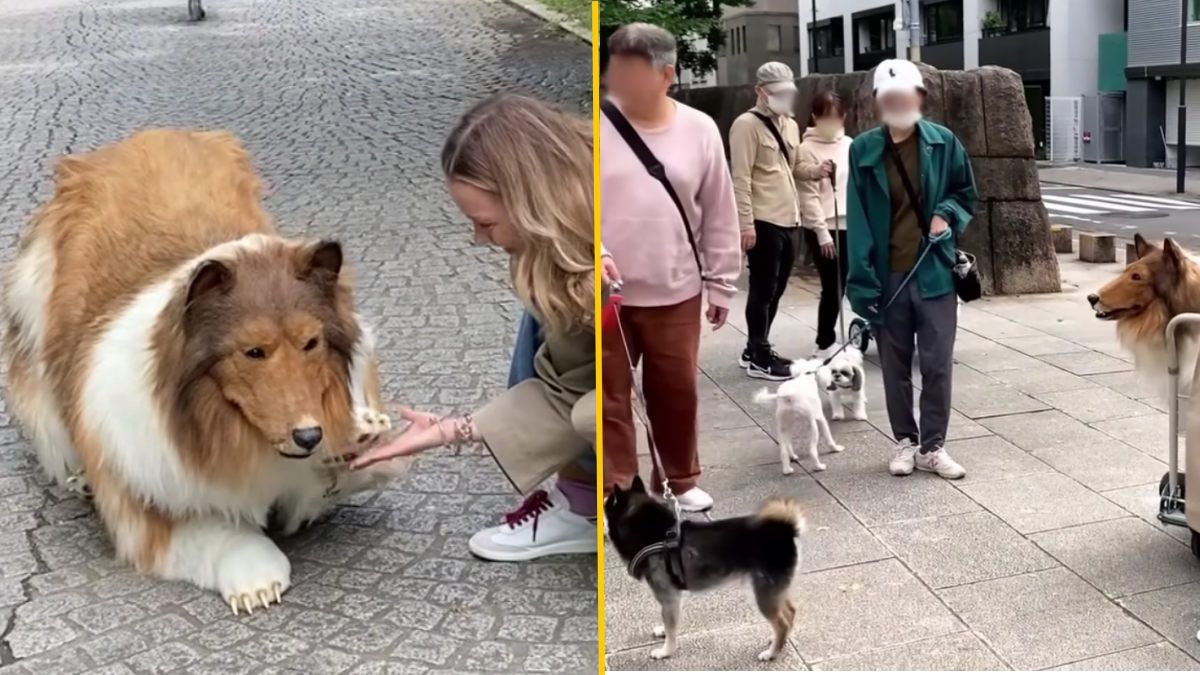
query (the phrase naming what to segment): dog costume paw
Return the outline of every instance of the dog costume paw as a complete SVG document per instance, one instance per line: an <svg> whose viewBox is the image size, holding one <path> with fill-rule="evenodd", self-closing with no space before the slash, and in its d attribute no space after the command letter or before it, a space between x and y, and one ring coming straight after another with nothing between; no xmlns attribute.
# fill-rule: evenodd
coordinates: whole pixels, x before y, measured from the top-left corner
<svg viewBox="0 0 1200 675"><path fill-rule="evenodd" d="M371 447L379 441L381 435L391 430L392 426L390 418L386 415L369 408L361 407L355 410L355 434L354 445L361 447Z"/></svg>

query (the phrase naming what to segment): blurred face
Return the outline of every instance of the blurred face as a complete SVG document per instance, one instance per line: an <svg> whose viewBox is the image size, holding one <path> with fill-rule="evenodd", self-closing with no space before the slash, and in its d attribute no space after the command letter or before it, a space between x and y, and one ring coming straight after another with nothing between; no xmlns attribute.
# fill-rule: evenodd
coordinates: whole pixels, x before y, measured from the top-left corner
<svg viewBox="0 0 1200 675"><path fill-rule="evenodd" d="M921 117L922 95L916 91L895 91L885 93L877 98L877 105L879 109L881 121L886 125L893 128L902 129L912 128Z"/></svg>
<svg viewBox="0 0 1200 675"><path fill-rule="evenodd" d="M623 104L635 106L649 105L666 96L674 77L675 68L668 65L658 69L648 60L639 56L619 55L614 54L610 57L605 77L606 88Z"/></svg>
<svg viewBox="0 0 1200 675"><path fill-rule="evenodd" d="M833 107L828 113L819 117L814 117L813 124L816 131L819 135L825 138L832 139L843 134L845 115Z"/></svg>
<svg viewBox="0 0 1200 675"><path fill-rule="evenodd" d="M757 87L756 90L760 99L767 108L777 115L790 114L794 109L794 104L796 93L795 87L785 83Z"/></svg>
<svg viewBox="0 0 1200 675"><path fill-rule="evenodd" d="M473 224L475 244L497 246L510 255L517 253L522 249L523 243L512 224L506 210L494 194L480 189L468 183L451 180L448 187L452 198L458 208Z"/></svg>

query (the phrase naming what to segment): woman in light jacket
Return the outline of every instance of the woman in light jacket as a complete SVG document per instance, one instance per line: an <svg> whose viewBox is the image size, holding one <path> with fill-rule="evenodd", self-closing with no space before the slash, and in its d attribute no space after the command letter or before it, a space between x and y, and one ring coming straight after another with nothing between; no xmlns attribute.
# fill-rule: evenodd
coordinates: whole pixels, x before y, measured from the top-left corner
<svg viewBox="0 0 1200 675"><path fill-rule="evenodd" d="M813 100L811 126L806 129L800 148L799 164L820 165L830 160L835 166L834 180L819 179L797 182L797 190L802 222L809 249L814 251L814 259L821 286L815 356L825 358L837 348L837 326L847 272L845 228L846 209L845 188L849 173L849 150L852 139L844 134L845 105L835 93L824 91L817 94Z"/></svg>
<svg viewBox="0 0 1200 675"><path fill-rule="evenodd" d="M592 132L591 123L526 97L504 94L489 98L466 112L443 147L442 164L451 198L474 226L475 243L496 246L508 254L512 289L527 311L521 327L508 389L471 414L450 418L405 409L401 414L410 424L398 438L366 452L350 465L356 469L393 457L412 455L439 447L480 443L486 447L517 491L528 496L522 504L504 517L504 523L477 533L467 542L472 554L491 561L523 561L554 554L594 554L596 550L596 421L594 213ZM548 490L537 489L542 481L557 474L556 486Z"/></svg>

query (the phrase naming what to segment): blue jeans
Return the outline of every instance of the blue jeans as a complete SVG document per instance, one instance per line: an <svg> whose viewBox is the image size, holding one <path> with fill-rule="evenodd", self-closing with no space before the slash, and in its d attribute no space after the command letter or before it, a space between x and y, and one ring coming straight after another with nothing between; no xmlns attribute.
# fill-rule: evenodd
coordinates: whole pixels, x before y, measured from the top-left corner
<svg viewBox="0 0 1200 675"><path fill-rule="evenodd" d="M536 354L542 343L541 329L536 319L526 311L522 317L519 328L511 364L508 384L510 388L523 381L537 376L534 365ZM578 464L594 476L596 472L596 462L595 453L580 457Z"/></svg>

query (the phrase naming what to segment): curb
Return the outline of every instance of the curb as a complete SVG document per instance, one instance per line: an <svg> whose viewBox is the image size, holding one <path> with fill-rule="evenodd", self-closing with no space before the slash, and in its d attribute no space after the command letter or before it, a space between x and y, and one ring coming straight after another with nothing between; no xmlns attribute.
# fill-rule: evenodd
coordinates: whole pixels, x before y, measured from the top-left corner
<svg viewBox="0 0 1200 675"><path fill-rule="evenodd" d="M592 35L590 31L590 27L586 29L578 25L575 21L564 15L547 7L536 0L503 0L503 1L569 33L592 45Z"/></svg>

